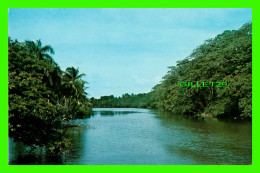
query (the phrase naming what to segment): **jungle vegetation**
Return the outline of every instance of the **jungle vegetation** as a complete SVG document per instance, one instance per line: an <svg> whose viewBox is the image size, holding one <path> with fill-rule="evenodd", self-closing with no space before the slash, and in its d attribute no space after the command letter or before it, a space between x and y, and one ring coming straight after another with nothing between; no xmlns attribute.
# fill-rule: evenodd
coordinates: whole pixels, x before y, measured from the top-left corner
<svg viewBox="0 0 260 173"><path fill-rule="evenodd" d="M95 99L94 97L90 98L90 100L92 103L94 107L100 107L107 108L112 107L125 108L150 108L149 104L150 102L150 95L146 93L136 94L131 94L125 93L127 94L124 94L120 97L114 97L113 95L107 96L101 96L100 99Z"/></svg>
<svg viewBox="0 0 260 173"><path fill-rule="evenodd" d="M121 97L116 98L112 96L104 96L99 99L90 98L95 107L138 107L159 109L165 111L169 111L178 114L199 116L204 115L221 118L248 119L252 119L252 23L247 23L237 30L227 30L213 38L207 40L201 45L194 49L192 53L184 59L180 61L174 66L170 66L169 70L160 83L153 87L152 91L146 94L131 95L125 94ZM228 82L227 87L220 88L214 87L179 87L180 82Z"/></svg>
<svg viewBox="0 0 260 173"><path fill-rule="evenodd" d="M8 77L9 83L8 87L9 91L9 101L8 105L9 109L9 137L13 137L14 141L18 141L32 148L41 147L45 147L47 152L61 152L70 144L69 140L66 135L62 122L78 118L85 118L90 116L92 106L85 91L87 82L81 78L85 75L79 73L79 68L69 67L63 72L53 58L54 50L50 45L42 45L41 41L37 40L36 42L30 41L21 42L15 41L9 38L8 43L8 58L9 62L8 67Z"/></svg>
<svg viewBox="0 0 260 173"><path fill-rule="evenodd" d="M59 153L65 150L70 143L70 139L66 135L66 129L62 122L79 118L86 118L90 116L92 107L124 107L149 108L172 112L176 114L197 116L204 115L221 118L248 119L252 119L252 23L247 23L237 30L228 30L218 35L214 38L206 40L203 44L194 49L192 53L184 59L180 61L174 66L170 66L167 74L163 77L161 82L154 86L150 93L136 94L124 94L120 97L108 96L103 96L99 99L94 98L88 99L86 91L87 82L81 78L85 75L80 73L78 68L69 67L63 72L53 58L54 50L50 45L42 45L41 40L20 42L16 40L8 39L8 54L9 62L8 66L9 94L9 100L8 104L9 114L9 137L13 137L14 141L19 141L32 148L43 147L49 152ZM212 87L180 87L179 82L228 82L227 86L222 88Z"/></svg>

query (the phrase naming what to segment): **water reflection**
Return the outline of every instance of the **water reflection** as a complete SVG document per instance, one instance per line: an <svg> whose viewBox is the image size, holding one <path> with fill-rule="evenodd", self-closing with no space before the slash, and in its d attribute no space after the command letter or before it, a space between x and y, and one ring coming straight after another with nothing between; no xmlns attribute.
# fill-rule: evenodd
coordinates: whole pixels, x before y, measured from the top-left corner
<svg viewBox="0 0 260 173"><path fill-rule="evenodd" d="M134 110L136 111L131 110L134 108L95 108L94 107L93 112L94 110L93 115L109 116L118 116L131 114L136 113L140 113L141 108L139 111Z"/></svg>
<svg viewBox="0 0 260 173"><path fill-rule="evenodd" d="M176 115L169 113L161 112L157 112L156 118L161 119L161 126L164 130L163 131L168 133L172 132L172 134L168 134L169 138L165 142L165 147L168 151L181 157L194 158L197 162L197 164L250 164L252 161L252 128L251 121L237 121L210 119L203 119L201 120L189 118L188 119L182 116Z"/></svg>
<svg viewBox="0 0 260 173"><path fill-rule="evenodd" d="M54 154L46 153L44 148L41 149L37 148L33 150L32 150L28 147L24 146L23 144L19 142L14 142L10 137L9 142L9 164L14 165L54 165L73 164L77 164L77 160L81 159L84 147L84 143L86 142L86 138L83 137L84 132L86 128L82 127L84 126L80 126L78 127L72 127L68 129L67 133L68 137L71 141L71 145L68 152L61 154ZM72 164L71 160L73 160Z"/></svg>
<svg viewBox="0 0 260 173"><path fill-rule="evenodd" d="M64 160L63 161L62 155L60 155L46 154L45 149L43 148L41 149L37 148L33 150L28 147L24 146L22 143L18 142L14 143L13 140L14 139L9 139L9 164L18 165L38 165L47 164L45 163L52 165L63 164Z"/></svg>
<svg viewBox="0 0 260 173"><path fill-rule="evenodd" d="M81 126L78 127L70 128L67 133L72 144L70 148L69 147L69 152L64 155L63 154L64 159L64 163L62 164L78 164L77 161L84 157L82 153L84 153L84 149L85 149L84 145L87 141L87 138L84 138L84 134L87 129L87 127ZM73 160L73 162L70 161Z"/></svg>
<svg viewBox="0 0 260 173"><path fill-rule="evenodd" d="M126 115L134 113L138 113L139 112L131 111L101 111L99 112L101 116L115 116L122 115Z"/></svg>
<svg viewBox="0 0 260 173"><path fill-rule="evenodd" d="M232 121L212 119L195 119L147 109L121 108L94 108L94 116L87 119L80 119L71 121L72 126L68 128L68 133L69 137L72 141L72 145L69 153L61 155L55 156L46 155L43 151L38 151L30 152L26 147L19 143L13 143L10 138L9 148L9 164L57 164L80 165L123 165L128 164L137 165L156 165L160 164L164 165L193 164L250 164L252 161L252 126L250 121ZM84 125L74 127L73 124L82 124Z"/></svg>

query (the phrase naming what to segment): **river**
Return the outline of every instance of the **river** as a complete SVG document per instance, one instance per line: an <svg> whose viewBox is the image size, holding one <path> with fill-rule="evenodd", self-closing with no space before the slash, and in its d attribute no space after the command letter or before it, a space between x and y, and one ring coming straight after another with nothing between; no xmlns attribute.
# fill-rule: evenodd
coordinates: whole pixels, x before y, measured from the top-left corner
<svg viewBox="0 0 260 173"><path fill-rule="evenodd" d="M28 149L19 143L15 143L9 138L9 164L55 164L78 165L179 165L230 164L252 164L252 126L251 121L244 121L224 120L210 119L198 120L168 113L155 111L150 109L126 108L93 108L94 114L91 118L74 120L73 123L83 123L88 125L83 128L70 128L68 132L71 138L73 146L70 152L64 155L55 157L45 156L44 152L29 152Z"/></svg>

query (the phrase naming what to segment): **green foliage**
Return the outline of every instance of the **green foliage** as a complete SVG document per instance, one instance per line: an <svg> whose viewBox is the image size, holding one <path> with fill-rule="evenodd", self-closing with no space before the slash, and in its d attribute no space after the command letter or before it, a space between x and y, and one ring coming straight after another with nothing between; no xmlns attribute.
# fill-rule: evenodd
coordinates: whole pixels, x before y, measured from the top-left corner
<svg viewBox="0 0 260 173"><path fill-rule="evenodd" d="M125 94L123 94L122 97L114 97L113 95L109 96L101 96L101 98L99 99L91 98L91 102L92 102L94 107L110 107L129 108L129 107L136 108L150 108L149 102L150 96L149 94L136 94L138 95L132 94L131 95L127 93Z"/></svg>
<svg viewBox="0 0 260 173"><path fill-rule="evenodd" d="M54 54L54 50L49 46L42 46L41 41L37 40L36 42L28 41L21 43L16 40L14 41L9 38L9 56L9 75L8 73L9 81L9 136L13 137L14 141L19 141L33 148L38 147L46 147L49 152L59 152L65 149L69 144L69 139L66 138L66 132L63 128L61 123L63 120L88 117L91 113L91 108L92 106L86 96L85 89L86 82L80 79L83 75L78 75L78 69L72 68L74 67L67 68L66 72L62 72L60 68L48 53ZM64 87L65 85L69 87Z"/></svg>
<svg viewBox="0 0 260 173"><path fill-rule="evenodd" d="M151 97L153 102L153 108L156 108L181 114L196 114L206 112L204 113L212 114L217 117L248 118L252 117L252 23L247 23L238 30L226 31L212 39L206 40L205 43L196 48L191 55L181 61L179 61L175 67L170 67L170 71L164 76L162 83L156 86L151 93ZM182 88L178 86L180 82L205 82L203 81L215 82L219 81L228 83L228 87L218 88L214 87L198 88Z"/></svg>
<svg viewBox="0 0 260 173"><path fill-rule="evenodd" d="M95 107L120 107L153 108L173 112L177 114L198 115L206 114L221 118L251 119L252 115L252 23L247 23L238 30L226 31L218 35L213 39L206 40L205 43L199 46L186 58L181 61L178 61L176 66L171 66L167 74L163 77L163 81L155 86L150 93L134 95L125 94L121 97L116 98L113 96L104 96L99 99L92 98L91 101ZM220 88L214 87L180 87L179 82L227 82L228 86Z"/></svg>

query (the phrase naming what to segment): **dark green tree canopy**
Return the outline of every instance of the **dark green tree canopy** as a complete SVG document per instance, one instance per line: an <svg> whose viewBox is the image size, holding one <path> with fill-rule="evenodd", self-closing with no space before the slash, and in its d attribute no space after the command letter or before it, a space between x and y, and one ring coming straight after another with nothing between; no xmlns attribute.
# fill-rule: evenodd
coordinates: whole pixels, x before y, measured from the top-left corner
<svg viewBox="0 0 260 173"><path fill-rule="evenodd" d="M19 141L30 147L46 147L48 151L62 151L67 145L69 140L66 137L64 128L62 128L62 121L72 119L89 117L91 113L91 108L92 106L85 91L87 82L81 79L84 74L79 74L79 70L73 67L69 67L64 73L50 55L55 54L53 49L50 45L43 46L39 39L35 42L31 41L19 42L17 40L13 41L10 37L8 40L9 62L8 68L9 86L9 136L13 138L15 141ZM70 87L63 87L64 85Z"/></svg>

